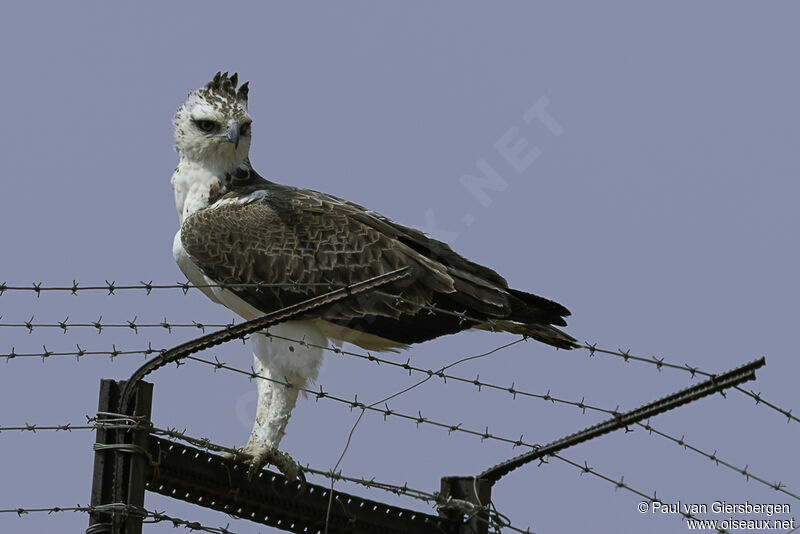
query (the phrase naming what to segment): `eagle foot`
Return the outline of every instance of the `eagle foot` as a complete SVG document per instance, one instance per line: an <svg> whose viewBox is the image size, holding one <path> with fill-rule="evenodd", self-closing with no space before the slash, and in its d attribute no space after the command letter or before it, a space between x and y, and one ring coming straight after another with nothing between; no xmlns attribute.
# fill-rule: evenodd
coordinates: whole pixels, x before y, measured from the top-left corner
<svg viewBox="0 0 800 534"><path fill-rule="evenodd" d="M292 481L299 480L304 487L306 482L305 475L300 465L287 453L281 451L273 447L254 447L249 445L238 449L238 454L226 453L224 456L235 461L242 462L248 466L248 480L252 480L262 469L266 465L271 464L282 473L287 480Z"/></svg>

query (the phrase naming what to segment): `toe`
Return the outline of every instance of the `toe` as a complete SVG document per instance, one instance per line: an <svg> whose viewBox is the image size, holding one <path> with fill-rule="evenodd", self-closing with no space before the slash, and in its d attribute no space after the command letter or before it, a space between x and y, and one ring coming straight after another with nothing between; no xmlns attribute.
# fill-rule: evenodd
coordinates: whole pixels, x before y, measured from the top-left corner
<svg viewBox="0 0 800 534"><path fill-rule="evenodd" d="M256 447L249 444L241 449L241 456L233 459L244 461L248 467L248 479L252 480L259 471L267 464L271 464L285 476L288 480L293 481L300 478L302 484L304 481L304 476L302 470L297 462L288 454L271 447Z"/></svg>
<svg viewBox="0 0 800 534"><path fill-rule="evenodd" d="M252 449L248 448L248 446L237 448L236 447L235 451L230 451L222 453L222 457L229 460L244 462L249 461L253 456Z"/></svg>

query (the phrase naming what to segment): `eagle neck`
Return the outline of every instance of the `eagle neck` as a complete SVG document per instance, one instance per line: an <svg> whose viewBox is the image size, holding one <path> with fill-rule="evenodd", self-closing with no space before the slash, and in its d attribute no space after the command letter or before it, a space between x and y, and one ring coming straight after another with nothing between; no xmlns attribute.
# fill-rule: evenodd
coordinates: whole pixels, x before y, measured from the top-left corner
<svg viewBox="0 0 800 534"><path fill-rule="evenodd" d="M178 165L173 174L171 181L174 191L176 206L181 224L193 213L210 205L226 192L227 188L225 182L226 170L210 168L208 165L187 159L181 158Z"/></svg>

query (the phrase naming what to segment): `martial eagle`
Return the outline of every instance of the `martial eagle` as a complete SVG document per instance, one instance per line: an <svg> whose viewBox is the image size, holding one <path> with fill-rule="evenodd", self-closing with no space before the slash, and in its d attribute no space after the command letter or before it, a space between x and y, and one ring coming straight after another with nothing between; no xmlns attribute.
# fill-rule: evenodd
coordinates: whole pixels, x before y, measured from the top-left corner
<svg viewBox="0 0 800 534"><path fill-rule="evenodd" d="M273 183L260 176L249 163L252 119L247 110L248 82L237 88L238 75L217 74L210 83L190 93L174 118L175 145L180 161L171 179L181 226L174 239L173 254L184 275L196 285L235 285L202 289L208 297L248 320L331 290L326 284L351 284L407 266L412 276L364 296L339 303L269 329L277 337L251 336L256 372L304 388L317 377L324 346L348 342L371 351L392 350L471 328L519 333L564 350L576 347L574 339L553 326L565 326L566 307L539 296L509 288L503 276L456 253L446 244L356 204L319 192ZM275 464L293 478L298 467L277 449L297 398L299 390L259 379L257 414L250 438L241 451L250 461L251 473L267 463ZM282 338L307 341L302 346Z"/></svg>

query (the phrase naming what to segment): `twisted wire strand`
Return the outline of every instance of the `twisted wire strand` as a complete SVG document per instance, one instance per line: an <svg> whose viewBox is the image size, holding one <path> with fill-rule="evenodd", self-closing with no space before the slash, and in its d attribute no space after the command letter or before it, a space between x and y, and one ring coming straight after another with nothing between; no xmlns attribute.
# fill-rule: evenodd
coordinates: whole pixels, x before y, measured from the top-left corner
<svg viewBox="0 0 800 534"><path fill-rule="evenodd" d="M30 508L21 507L9 509L0 509L0 513L16 514L20 517L34 513L45 513L50 514L66 512L97 513L126 517L131 516L140 517L147 523L156 523L165 522L172 523L173 527L182 527L191 531L200 531L215 534L236 534L228 528L229 524L224 527L212 527L204 525L196 521L190 521L169 515L165 513L123 503L111 503L113 504L62 507Z"/></svg>
<svg viewBox="0 0 800 534"><path fill-rule="evenodd" d="M206 328L229 329L239 324L233 320L228 323L206 323L192 320L191 323L174 323L165 318L161 323L137 323L137 317L123 323L103 323L101 315L97 321L89 322L70 322L68 316L64 320L53 323L34 323L35 315L28 320L17 323L0 323L0 328L26 328L31 335L36 328L54 328L61 329L64 334L71 328L94 328L99 335L106 329L129 329L138 334L138 328L155 328L165 330L172 334L172 329L197 329L204 333Z"/></svg>
<svg viewBox="0 0 800 534"><path fill-rule="evenodd" d="M50 351L43 344L43 350L39 352L18 353L13 346L9 353L0 354L0 358L4 358L7 363L11 360L17 358L41 358L43 362L52 357L75 357L77 361L86 356L109 356L112 361L116 356L135 355L141 355L146 356L155 353L163 352L164 349L153 349L150 343L146 349L137 349L123 350L117 349L116 344L112 344L111 350L88 350L81 348L79 344L76 344L77 350L73 351Z"/></svg>
<svg viewBox="0 0 800 534"><path fill-rule="evenodd" d="M34 282L27 285L9 285L5 282L0 283L0 296L9 291L32 292L39 298L43 292L66 292L77 296L79 292L92 291L106 291L108 295L115 295L117 291L129 291L133 290L144 291L146 295L150 295L153 290L180 289L185 295L192 289L206 289L210 288L237 289L253 288L257 289L275 287L311 287L335 289L347 284L332 282L320 282L316 283L291 281L283 283L268 283L264 282L254 283L194 284L188 281L178 282L172 284L147 282L141 281L137 284L125 284L119 285L114 281L104 280L104 284L82 285L74 280L71 286L48 286L41 282Z"/></svg>

